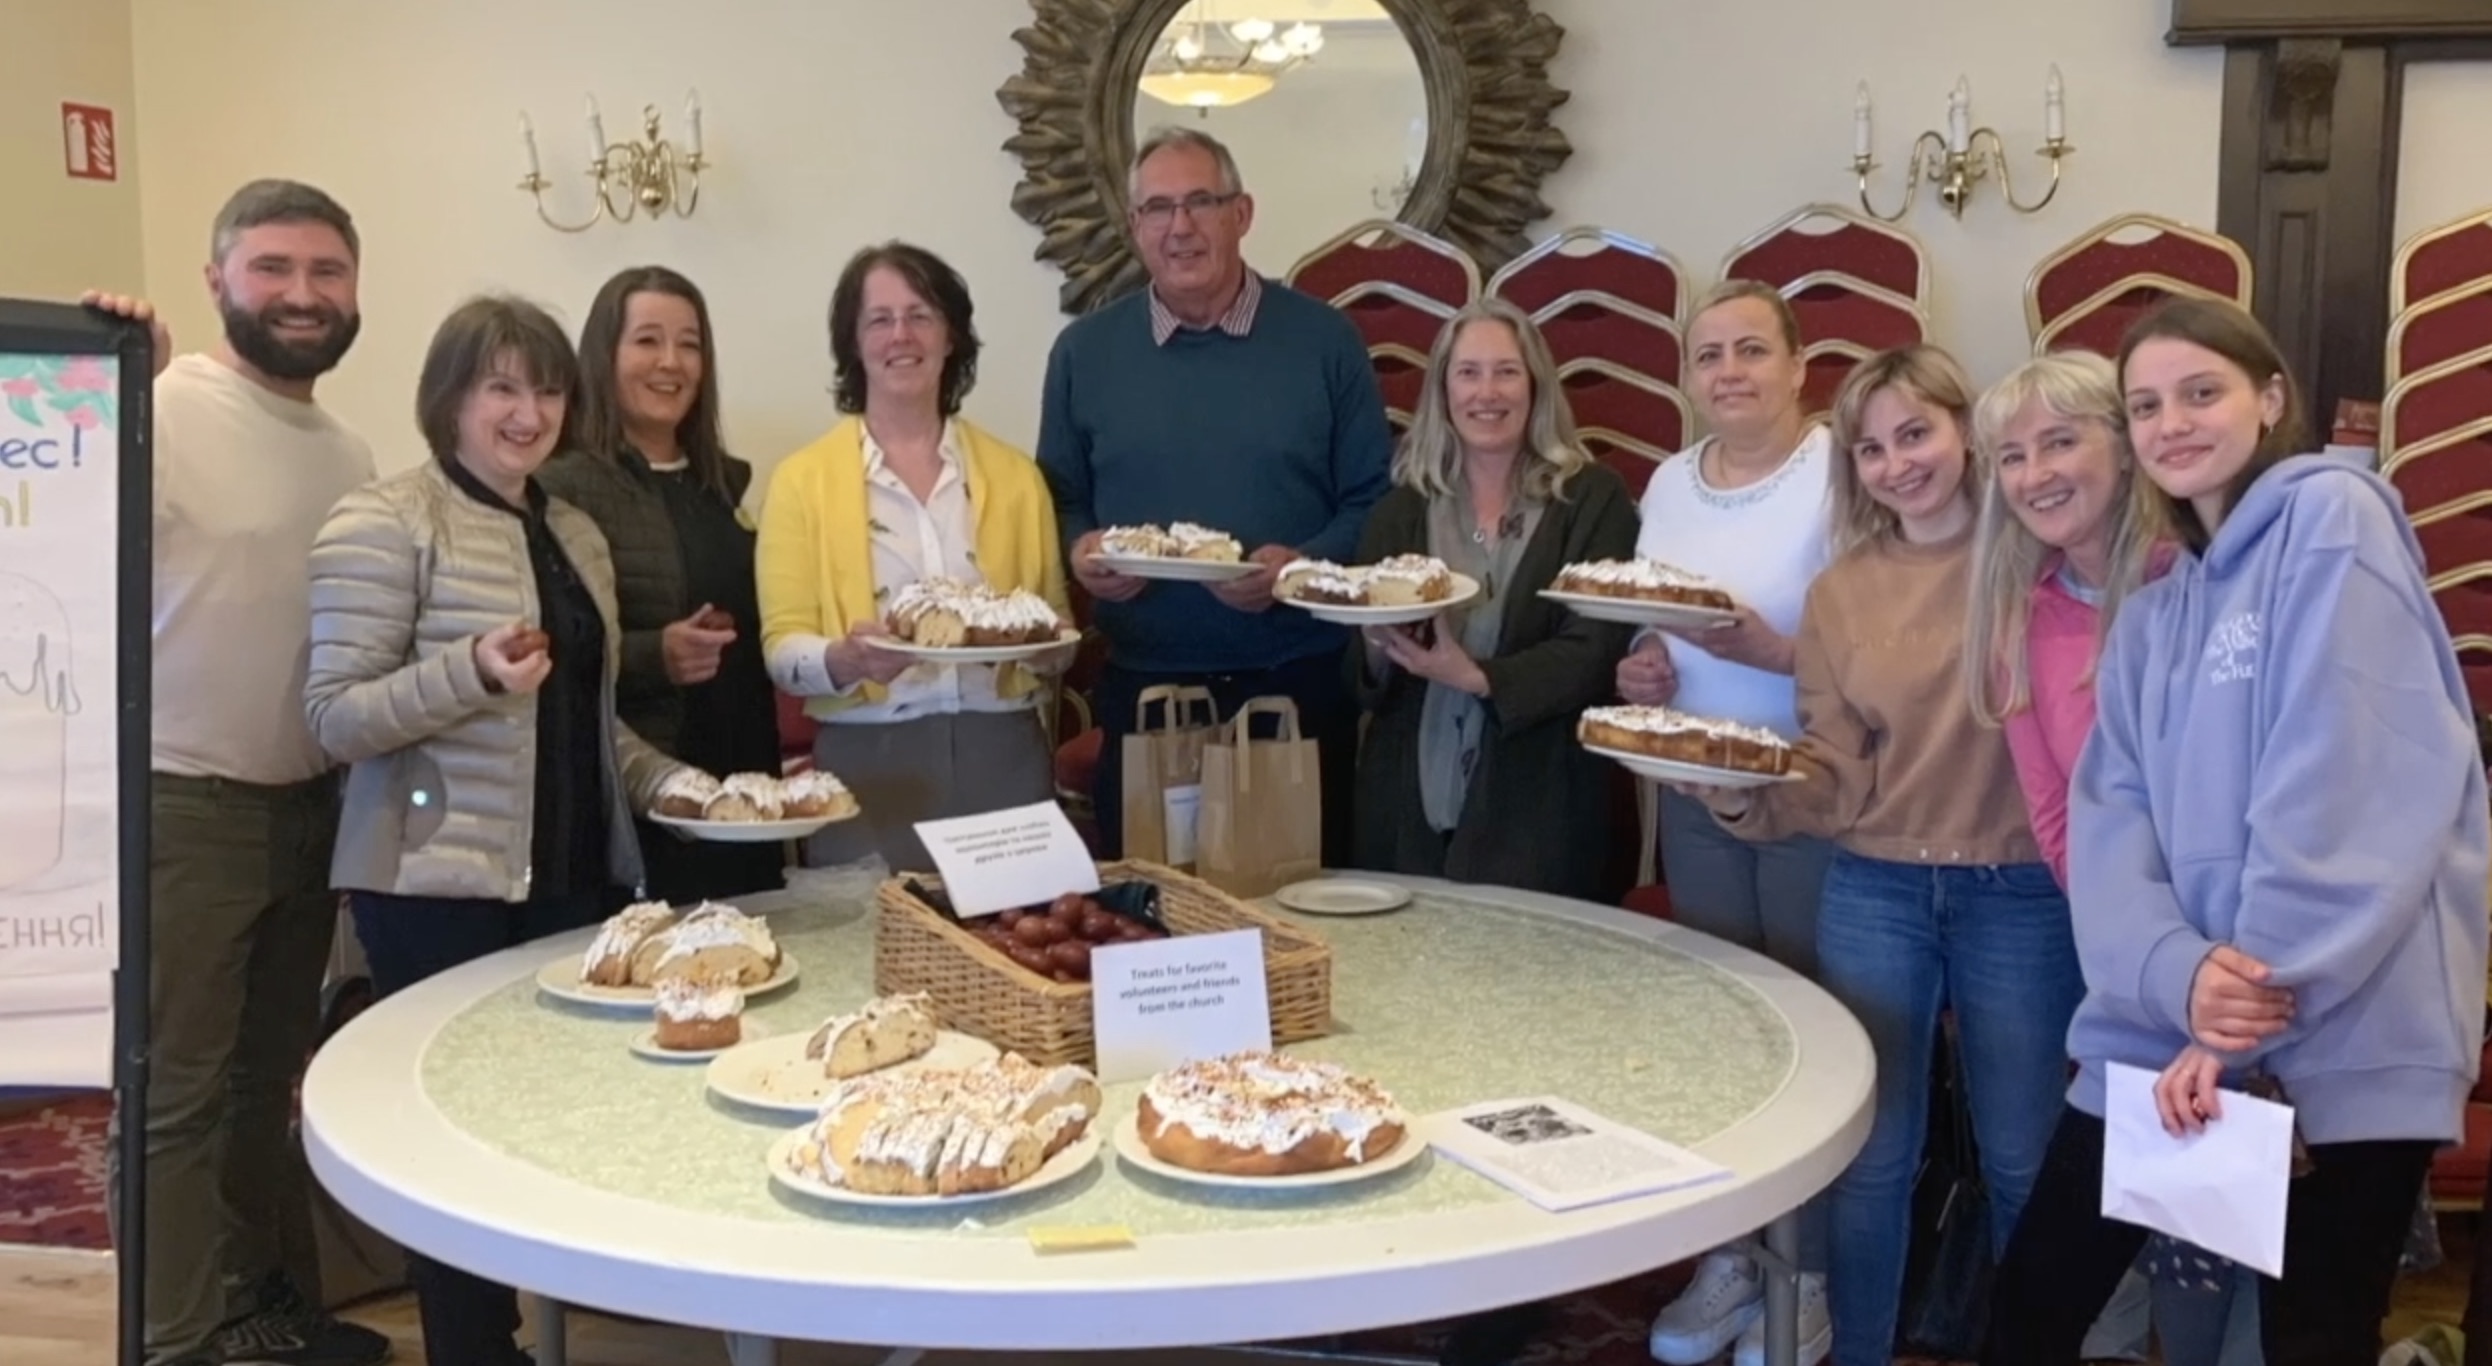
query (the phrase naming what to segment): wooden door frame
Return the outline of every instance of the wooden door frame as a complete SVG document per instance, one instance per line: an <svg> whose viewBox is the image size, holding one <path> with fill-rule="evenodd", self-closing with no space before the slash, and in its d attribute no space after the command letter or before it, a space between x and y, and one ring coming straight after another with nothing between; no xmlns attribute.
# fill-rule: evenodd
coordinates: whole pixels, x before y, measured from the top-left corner
<svg viewBox="0 0 2492 1366"><path fill-rule="evenodd" d="M2310 395L2314 437L2324 439L2339 400L2376 401L2382 396L2390 275L2397 244L2394 224L2405 71L2419 61L2492 61L2492 7L2483 0L2172 0L2167 44L2225 48L2217 229L2250 252L2256 273L2255 310L2274 334Z"/></svg>

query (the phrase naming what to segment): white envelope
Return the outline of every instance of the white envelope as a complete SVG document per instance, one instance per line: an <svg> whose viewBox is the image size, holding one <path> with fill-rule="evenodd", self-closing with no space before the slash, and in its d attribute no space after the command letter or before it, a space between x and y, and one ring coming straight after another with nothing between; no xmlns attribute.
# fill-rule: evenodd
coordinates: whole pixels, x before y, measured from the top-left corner
<svg viewBox="0 0 2492 1366"><path fill-rule="evenodd" d="M2293 1134L2292 1109L2228 1089L2221 1093L2221 1115L2195 1134L2174 1137L2164 1130L2152 1096L2156 1073L2112 1062L2107 1068L2101 1214L2167 1234L2272 1277L2281 1277Z"/></svg>

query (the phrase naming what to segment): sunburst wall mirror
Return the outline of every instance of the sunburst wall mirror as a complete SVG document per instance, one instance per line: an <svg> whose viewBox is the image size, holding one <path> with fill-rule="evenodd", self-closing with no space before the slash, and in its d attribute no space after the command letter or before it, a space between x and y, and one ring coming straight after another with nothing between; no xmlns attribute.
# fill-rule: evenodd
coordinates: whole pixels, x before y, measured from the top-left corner
<svg viewBox="0 0 2492 1366"><path fill-rule="evenodd" d="M1486 273L1528 249L1527 227L1551 213L1539 194L1542 181L1572 154L1551 113L1568 98L1546 75L1564 30L1525 0L1031 0L1036 22L1015 32L1025 64L997 93L1019 128L1004 144L1024 166L1011 206L1042 235L1035 255L1063 272L1060 305L1067 314L1088 312L1140 286L1144 271L1132 252L1126 217L1126 173L1135 146L1158 124L1191 124L1217 136L1235 152L1258 212L1247 246L1250 261L1270 275L1357 221L1389 217L1444 238L1470 251Z"/></svg>

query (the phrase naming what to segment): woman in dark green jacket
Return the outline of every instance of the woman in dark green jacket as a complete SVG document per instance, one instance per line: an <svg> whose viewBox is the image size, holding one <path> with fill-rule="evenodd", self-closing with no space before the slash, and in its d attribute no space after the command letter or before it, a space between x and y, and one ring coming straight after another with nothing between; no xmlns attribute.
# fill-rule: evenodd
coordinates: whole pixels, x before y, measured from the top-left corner
<svg viewBox="0 0 2492 1366"><path fill-rule="evenodd" d="M575 447L550 460L538 477L547 490L594 518L613 550L622 642L616 712L632 729L660 750L714 774L781 771L776 700L762 657L753 564L755 535L738 509L753 471L722 448L714 346L705 299L689 279L661 266L623 270L601 287L581 328L582 399L574 421ZM678 903L725 898L782 886L786 851L778 844L694 843L649 822L638 822L651 896Z"/></svg>
<svg viewBox="0 0 2492 1366"><path fill-rule="evenodd" d="M1472 305L1447 323L1434 345L1414 423L1396 455L1393 488L1370 514L1357 558L1363 564L1406 552L1433 556L1482 584L1481 595L1418 626L1368 629L1350 664L1369 719L1357 771L1356 862L1362 867L1593 898L1601 893L1611 825L1607 763L1580 748L1573 733L1580 710L1609 700L1631 628L1588 621L1539 596L1568 563L1632 557L1639 527L1634 501L1620 476L1595 462L1580 444L1545 341L1525 314L1494 297Z"/></svg>

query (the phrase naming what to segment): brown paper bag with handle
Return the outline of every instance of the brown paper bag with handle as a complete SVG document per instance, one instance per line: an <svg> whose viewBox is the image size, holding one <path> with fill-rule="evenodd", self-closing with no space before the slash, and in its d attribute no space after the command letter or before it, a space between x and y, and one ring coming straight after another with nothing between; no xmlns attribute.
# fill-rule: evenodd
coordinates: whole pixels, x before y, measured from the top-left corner
<svg viewBox="0 0 2492 1366"><path fill-rule="evenodd" d="M1197 686L1157 685L1143 689L1137 698L1134 730L1125 737L1118 760L1122 766L1122 828L1124 857L1154 862L1191 872L1196 862L1202 755L1218 724L1216 702L1209 689ZM1153 702L1161 703L1161 724L1154 729L1151 717Z"/></svg>
<svg viewBox="0 0 2492 1366"><path fill-rule="evenodd" d="M1283 696L1251 699L1219 732L1203 752L1198 875L1233 895L1254 898L1321 872L1322 798L1318 744L1301 733L1296 704ZM1277 735L1267 739L1254 737L1251 724L1258 714L1277 717Z"/></svg>

